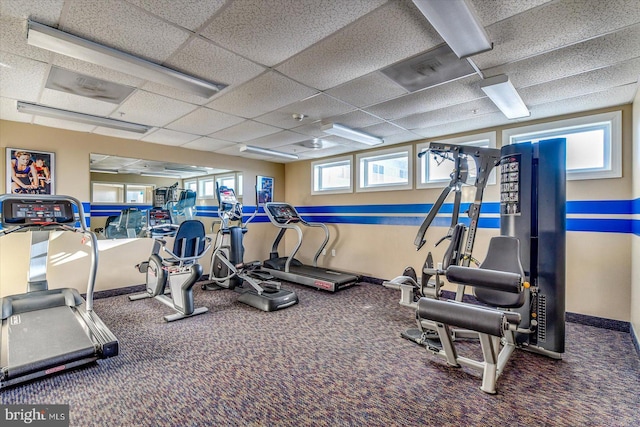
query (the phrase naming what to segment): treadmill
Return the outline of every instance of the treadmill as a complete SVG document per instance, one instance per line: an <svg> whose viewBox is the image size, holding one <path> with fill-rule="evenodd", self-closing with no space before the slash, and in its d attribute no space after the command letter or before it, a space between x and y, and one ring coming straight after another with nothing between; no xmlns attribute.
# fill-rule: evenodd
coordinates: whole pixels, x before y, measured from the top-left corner
<svg viewBox="0 0 640 427"><path fill-rule="evenodd" d="M30 232L30 262L28 272L27 292L0 298L1 319L0 334L0 389L67 370L105 358L116 356L119 351L117 339L92 310L94 289L98 255L96 235L88 229L81 203L76 199L66 196L9 194L0 196L2 227L0 237L15 232ZM75 288L49 289L46 276L48 254L49 236L52 231L81 232L83 241L88 240L91 247L91 266L88 275L86 302ZM75 228L74 208L79 214L80 228Z"/></svg>
<svg viewBox="0 0 640 427"><path fill-rule="evenodd" d="M270 220L280 231L273 243L269 259L264 261L262 269L280 279L299 284L304 285L331 292L337 291L355 284L359 281L360 277L353 274L326 268L318 267L317 262L319 256L327 244L329 237L329 231L325 224L312 222L308 222L301 218L296 209L290 204L279 202L267 202L265 206L265 211ZM303 235L300 225L308 227L315 227L322 228L325 233L325 238L314 257L312 266L304 264L294 257L302 245ZM296 246L288 257L280 257L278 253L278 246L285 232L290 229L297 231L298 241Z"/></svg>

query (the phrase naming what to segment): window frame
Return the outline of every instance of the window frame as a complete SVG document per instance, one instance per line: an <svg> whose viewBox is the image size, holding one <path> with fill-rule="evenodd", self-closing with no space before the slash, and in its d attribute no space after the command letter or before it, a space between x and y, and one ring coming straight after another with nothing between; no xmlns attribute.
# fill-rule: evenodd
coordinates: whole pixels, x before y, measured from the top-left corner
<svg viewBox="0 0 640 427"><path fill-rule="evenodd" d="M381 150L371 151L367 151L356 154L355 164L355 170L356 192L388 191L401 190L413 190L413 146L409 145L400 147L393 147ZM362 186L361 179L361 164L363 159L370 158L390 157L396 154L400 154L405 152L407 156L407 174L408 174L406 183L400 184L384 184L369 186Z"/></svg>
<svg viewBox="0 0 640 427"><path fill-rule="evenodd" d="M610 112L542 123L538 124L507 129L502 131L502 140L503 146L512 144L515 138L528 137L538 139L547 139L557 137L552 135L539 137L543 134L559 133L565 131L593 127L603 123L609 123L610 127L609 143L604 154L605 160L609 157L609 165L603 168L595 169L588 169L566 170L566 180L583 180L617 178L622 178L622 110L617 110Z"/></svg>
<svg viewBox="0 0 640 427"><path fill-rule="evenodd" d="M488 141L488 148L496 148L496 142L497 140L496 131L491 131L459 137L437 140L437 142L449 144L453 144L473 146L480 142ZM426 155L421 158L416 158L416 189L444 188L449 184L450 179L438 181L429 181L423 182L422 180L425 170L425 165L428 159ZM496 185L496 172L494 168L491 172L487 181L487 185ZM429 146L429 142L424 142L416 145L416 152L420 153ZM478 146L484 147L483 144Z"/></svg>
<svg viewBox="0 0 640 427"><path fill-rule="evenodd" d="M128 201L127 195L129 186L134 186L151 187L152 194L158 186L154 184L123 182L101 181L91 181L91 204L102 205L111 205L115 204L122 205L129 205L142 206L146 205L153 204L153 200L140 203L133 203ZM94 185L122 186L122 192L120 200L116 201L94 201Z"/></svg>
<svg viewBox="0 0 640 427"><path fill-rule="evenodd" d="M342 156L329 159L324 159L311 162L311 195L336 194L340 194L353 193L353 158L352 154L347 156ZM324 189L316 190L315 173L317 167L328 166L337 164L347 162L348 162L349 168L349 185L344 187L334 188L324 190Z"/></svg>

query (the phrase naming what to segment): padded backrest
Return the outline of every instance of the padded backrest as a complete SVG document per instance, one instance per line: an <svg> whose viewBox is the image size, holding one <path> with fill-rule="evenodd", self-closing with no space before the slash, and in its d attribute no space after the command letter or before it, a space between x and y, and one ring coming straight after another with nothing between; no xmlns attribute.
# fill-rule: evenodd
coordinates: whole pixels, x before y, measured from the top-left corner
<svg viewBox="0 0 640 427"><path fill-rule="evenodd" d="M137 208L128 208L124 210L123 209L122 214L125 219L125 225L124 223L125 228L130 229L138 229L142 227L143 215L141 211Z"/></svg>
<svg viewBox="0 0 640 427"><path fill-rule="evenodd" d="M196 192L192 190L183 190L180 194L176 207L180 209L184 209L196 206Z"/></svg>
<svg viewBox="0 0 640 427"><path fill-rule="evenodd" d="M479 268L486 269L495 270L520 274L524 281L524 273L520 258L520 244L518 238L507 236L496 236L491 239L488 251L485 259ZM509 308L517 308L523 305L525 298L524 291L517 294L477 287L473 289L477 299L482 302L496 307Z"/></svg>
<svg viewBox="0 0 640 427"><path fill-rule="evenodd" d="M184 257L182 258L198 256L203 252L205 245L205 229L203 223L197 220L188 220L181 223L176 235L173 249L173 253L179 257Z"/></svg>
<svg viewBox="0 0 640 427"><path fill-rule="evenodd" d="M443 261L442 263L444 271L451 265L458 265L460 261L462 254L462 250L463 238L466 230L466 226L462 223L458 223L454 228L451 235L451 240L449 245L443 257Z"/></svg>

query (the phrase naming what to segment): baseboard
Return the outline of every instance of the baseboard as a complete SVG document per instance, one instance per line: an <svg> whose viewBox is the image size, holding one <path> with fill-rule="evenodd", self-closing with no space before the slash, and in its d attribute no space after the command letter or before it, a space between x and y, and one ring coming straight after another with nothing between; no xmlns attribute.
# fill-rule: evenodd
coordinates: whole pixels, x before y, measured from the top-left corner
<svg viewBox="0 0 640 427"><path fill-rule="evenodd" d="M134 293L143 292L146 290L146 285L142 284L141 285L137 285L109 290L100 291L94 292L94 300L99 299L112 297ZM86 299L86 293L81 295Z"/></svg>
<svg viewBox="0 0 640 427"><path fill-rule="evenodd" d="M632 324L630 330L630 331L630 332L632 340L633 343L637 354L640 358L640 344L639 340L638 335L634 329Z"/></svg>

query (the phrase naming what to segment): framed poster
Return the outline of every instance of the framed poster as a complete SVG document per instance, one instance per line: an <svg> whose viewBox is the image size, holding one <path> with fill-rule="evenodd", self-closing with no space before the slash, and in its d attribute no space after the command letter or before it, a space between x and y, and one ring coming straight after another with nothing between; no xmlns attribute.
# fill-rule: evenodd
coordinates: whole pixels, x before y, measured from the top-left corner
<svg viewBox="0 0 640 427"><path fill-rule="evenodd" d="M6 148L6 193L32 194L54 194L54 153L24 149Z"/></svg>
<svg viewBox="0 0 640 427"><path fill-rule="evenodd" d="M270 177L261 176L257 176L257 198L258 196L257 205L264 205L265 203L273 201L273 184L274 178Z"/></svg>

